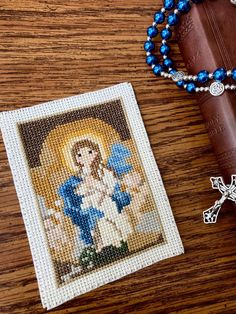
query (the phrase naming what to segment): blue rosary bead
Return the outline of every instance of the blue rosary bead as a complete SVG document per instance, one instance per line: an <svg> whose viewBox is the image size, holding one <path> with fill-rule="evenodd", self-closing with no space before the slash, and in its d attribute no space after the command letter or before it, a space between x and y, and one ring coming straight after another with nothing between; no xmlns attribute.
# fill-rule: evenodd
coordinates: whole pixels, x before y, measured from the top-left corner
<svg viewBox="0 0 236 314"><path fill-rule="evenodd" d="M171 58L166 58L165 60L164 58L163 64L165 67L170 68L171 68L173 64L173 60L172 62Z"/></svg>
<svg viewBox="0 0 236 314"><path fill-rule="evenodd" d="M168 45L164 44L163 43L160 47L160 49L159 49L161 54L164 55L168 55L168 54L170 51L170 47Z"/></svg>
<svg viewBox="0 0 236 314"><path fill-rule="evenodd" d="M174 25L178 24L179 20L179 18L177 14L173 13L170 13L172 14L169 14L167 21L170 26L174 26Z"/></svg>
<svg viewBox="0 0 236 314"><path fill-rule="evenodd" d="M151 66L153 73L157 76L162 76L173 80L179 88L184 88L189 93L205 91L209 91L214 96L218 96L222 94L222 90L236 90L236 84L229 84L223 85L218 83L229 77L236 82L236 68L229 71L223 68L219 68L214 71L213 74L205 70L200 71L197 75L185 75L182 71L178 71L173 68L173 60L169 57L170 49L168 41L172 36L172 27L179 23L181 14L190 12L192 3L198 4L203 2L203 0L163 0L163 8L155 12L154 17L154 22L147 30L148 37L144 45L144 49L146 52L146 63ZM153 51L155 50L155 45L152 38L156 37L159 32L157 28L157 24L161 24L163 23L167 24L160 31L160 36L162 40L159 50L163 60L162 64L158 64L158 60ZM199 86L206 83L212 79L216 81L208 87ZM236 0L231 0L231 2L236 1Z"/></svg>
<svg viewBox="0 0 236 314"><path fill-rule="evenodd" d="M163 70L163 68L161 64L158 64L153 67L153 72L156 76L160 76L160 75Z"/></svg>
<svg viewBox="0 0 236 314"><path fill-rule="evenodd" d="M198 82L203 83L207 82L209 79L209 72L205 70L200 71L197 75L197 78Z"/></svg>
<svg viewBox="0 0 236 314"><path fill-rule="evenodd" d="M183 88L185 83L185 81L181 80L176 83L176 84L179 88Z"/></svg>
<svg viewBox="0 0 236 314"><path fill-rule="evenodd" d="M177 72L177 70L176 69L172 69L168 72L173 75L173 74Z"/></svg>
<svg viewBox="0 0 236 314"><path fill-rule="evenodd" d="M144 45L144 50L147 52L151 52L153 49L154 51L155 45L151 40L149 40L145 42Z"/></svg>
<svg viewBox="0 0 236 314"><path fill-rule="evenodd" d="M170 29L165 28L161 31L161 35L162 39L165 39L166 40L171 38L172 34L172 33Z"/></svg>
<svg viewBox="0 0 236 314"><path fill-rule="evenodd" d="M147 56L146 59L146 63L151 66L153 64L157 63L157 57L154 55L151 54Z"/></svg>
<svg viewBox="0 0 236 314"><path fill-rule="evenodd" d="M173 0L164 0L163 5L164 3L164 8L167 10L172 10L175 6L175 1Z"/></svg>
<svg viewBox="0 0 236 314"><path fill-rule="evenodd" d="M156 37L158 33L158 31L156 27L155 26L152 26L148 27L147 31L147 35L151 38Z"/></svg>
<svg viewBox="0 0 236 314"><path fill-rule="evenodd" d="M231 72L231 76L235 81L236 79L236 68L234 68Z"/></svg>
<svg viewBox="0 0 236 314"><path fill-rule="evenodd" d="M189 93L191 93L195 92L196 88L196 85L195 84L191 82L192 83L188 83L186 89Z"/></svg>
<svg viewBox="0 0 236 314"><path fill-rule="evenodd" d="M189 1L190 0L179 0L179 2L177 4L177 9L182 13L188 13L190 11L191 7Z"/></svg>
<svg viewBox="0 0 236 314"><path fill-rule="evenodd" d="M213 77L215 81L223 81L227 76L227 71L223 68L218 68L218 70L217 68L213 74Z"/></svg>
<svg viewBox="0 0 236 314"><path fill-rule="evenodd" d="M164 22L165 18L165 14L163 12L159 11L157 11L154 16L154 21L158 24L162 24Z"/></svg>

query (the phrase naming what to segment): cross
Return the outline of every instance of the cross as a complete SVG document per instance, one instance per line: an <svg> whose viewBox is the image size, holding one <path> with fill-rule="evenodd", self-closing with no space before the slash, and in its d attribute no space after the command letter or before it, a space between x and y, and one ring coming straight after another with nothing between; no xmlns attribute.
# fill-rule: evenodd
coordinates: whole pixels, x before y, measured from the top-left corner
<svg viewBox="0 0 236 314"><path fill-rule="evenodd" d="M214 189L218 189L222 195L220 199L216 201L214 205L208 209L203 212L203 219L205 224L216 223L218 215L223 203L226 201L224 200L230 200L236 203L236 175L232 175L231 178L231 183L227 185L224 182L222 177L211 177L210 179L212 184L212 188Z"/></svg>

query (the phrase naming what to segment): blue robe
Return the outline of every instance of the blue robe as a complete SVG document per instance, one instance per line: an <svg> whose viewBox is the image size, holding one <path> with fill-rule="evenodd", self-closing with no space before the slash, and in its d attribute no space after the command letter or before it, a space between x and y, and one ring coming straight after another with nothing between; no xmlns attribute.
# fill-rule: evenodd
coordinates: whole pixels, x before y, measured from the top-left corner
<svg viewBox="0 0 236 314"><path fill-rule="evenodd" d="M75 190L82 181L82 177L72 176L59 187L58 193L62 198L64 202L64 206L63 210L65 215L69 217L74 225L78 226L80 230L80 237L85 245L91 245L94 243L91 231L95 228L97 220L104 217L104 213L96 208L92 207L85 209L81 209L81 205L83 202L83 195L79 195L75 193ZM120 213L124 207L130 204L131 200L131 196L128 192L122 191L120 185L117 183L114 187L114 191L112 196L112 200L116 203L118 213Z"/></svg>

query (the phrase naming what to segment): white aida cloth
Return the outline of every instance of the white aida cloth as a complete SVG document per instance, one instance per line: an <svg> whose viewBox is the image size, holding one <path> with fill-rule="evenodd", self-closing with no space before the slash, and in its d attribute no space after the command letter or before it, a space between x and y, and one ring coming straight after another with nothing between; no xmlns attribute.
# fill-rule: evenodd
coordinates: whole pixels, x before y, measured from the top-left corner
<svg viewBox="0 0 236 314"><path fill-rule="evenodd" d="M64 99L53 101L28 108L2 113L0 119L3 137L30 245L43 306L49 310L75 297L164 259L184 253L183 248L161 177L152 152L147 135L131 84L124 83L106 89Z"/></svg>

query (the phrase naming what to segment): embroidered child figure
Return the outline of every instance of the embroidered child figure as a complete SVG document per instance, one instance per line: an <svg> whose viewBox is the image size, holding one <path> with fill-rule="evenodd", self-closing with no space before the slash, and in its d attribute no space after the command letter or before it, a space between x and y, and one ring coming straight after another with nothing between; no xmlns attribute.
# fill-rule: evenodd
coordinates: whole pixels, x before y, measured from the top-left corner
<svg viewBox="0 0 236 314"><path fill-rule="evenodd" d="M69 178L59 189L59 195L64 199L64 214L70 217L73 223L79 228L80 238L85 246L89 246L94 245L97 252L108 246L120 247L123 241L127 240L129 234L133 231L124 207L129 205L131 201L131 194L127 191L122 191L122 185L121 178L123 174L127 174L132 169L132 165L127 164L125 159L132 154L123 144L117 143L112 146L111 153L106 166L103 163L103 159L101 150L98 144L89 139L83 139L74 143L71 149L71 154L72 160L77 170L77 175Z"/></svg>

